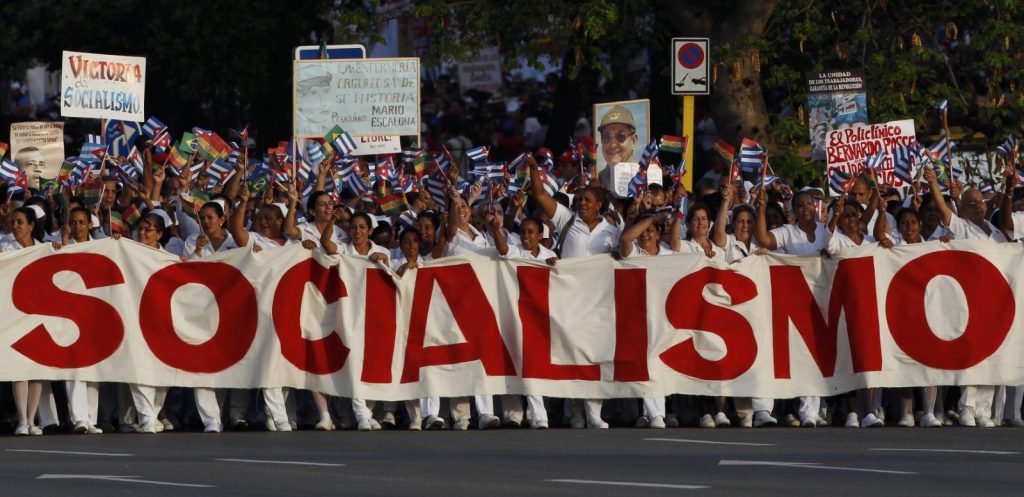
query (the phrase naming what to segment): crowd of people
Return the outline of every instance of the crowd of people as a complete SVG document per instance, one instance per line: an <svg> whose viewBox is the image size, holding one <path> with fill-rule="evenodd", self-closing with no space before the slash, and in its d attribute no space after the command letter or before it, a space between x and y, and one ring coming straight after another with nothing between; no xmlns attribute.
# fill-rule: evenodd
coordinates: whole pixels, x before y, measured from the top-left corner
<svg viewBox="0 0 1024 497"><path fill-rule="evenodd" d="M884 247L964 238L1004 243L1024 238L1024 215L1013 197L1016 175L1008 175L1004 194L984 193L951 180L941 184L932 167L925 167L921 183L902 190L879 184L867 173L856 177L833 199L814 187L794 192L784 181L746 180L734 169L717 180L701 179L691 193L683 185L679 168L664 167L663 181L634 186L629 197L614 196L586 156L587 141L581 140L559 156L547 149L529 150L499 163L454 160L442 145L437 155L420 149L372 162L331 152L319 161L270 154L264 163L233 153L233 170L211 175L201 155L194 152L185 167L175 168L146 141L137 144L143 151L139 178L127 171L125 158L106 156L82 183L38 190L5 181L6 201L0 208L0 250L6 253L41 244L61 246L103 238L127 238L190 262L230 250L266 251L297 244L312 251L361 257L390 268L401 278L431 260L467 253L558 264L558 260L603 254L624 258L687 254L731 262L772 252L804 256L837 254L846 248L876 243ZM772 399L681 396L640 399L556 399L514 395L411 399L403 403L337 398L314 391L274 388L256 390L152 387L146 385L84 382L16 381L5 413L16 435L40 435L56 426L81 434L115 431L150 433L189 429L217 432L261 425L271 431L403 428L412 430L558 426L609 428L609 424L656 428L691 425L704 427L821 426L873 427L894 424L900 426L1024 426L1020 413L1024 386L983 386L865 389L829 398ZM101 186L94 202L84 190L90 176ZM300 160L309 166L305 180L297 171ZM268 176L253 178L262 169Z"/></svg>

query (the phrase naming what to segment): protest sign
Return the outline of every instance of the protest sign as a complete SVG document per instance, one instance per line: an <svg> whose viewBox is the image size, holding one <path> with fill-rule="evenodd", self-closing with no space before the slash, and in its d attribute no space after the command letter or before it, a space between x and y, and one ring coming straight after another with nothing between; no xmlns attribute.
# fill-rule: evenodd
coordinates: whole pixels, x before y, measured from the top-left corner
<svg viewBox="0 0 1024 497"><path fill-rule="evenodd" d="M64 160L64 122L21 122L11 124L10 133L10 153L12 158L27 176L29 186L38 189L40 178L55 178Z"/></svg>
<svg viewBox="0 0 1024 497"><path fill-rule="evenodd" d="M359 136L354 138L356 144L356 148L350 155L360 156L399 153L401 152L401 146L399 136Z"/></svg>
<svg viewBox="0 0 1024 497"><path fill-rule="evenodd" d="M632 163L621 162L613 166L612 181L612 192L619 197L624 198L628 196L629 183L636 175L639 169L639 163L632 162ZM663 179L663 171L661 167L656 164L649 164L647 171L647 184L650 185L656 184L664 186Z"/></svg>
<svg viewBox="0 0 1024 497"><path fill-rule="evenodd" d="M146 59L142 57L133 57L63 51L61 82L61 116L68 117L101 118L140 122L145 121L144 110Z"/></svg>
<svg viewBox="0 0 1024 497"><path fill-rule="evenodd" d="M826 142L828 133L834 130L847 128L868 123L867 104L863 71L833 71L831 72L810 72L806 74L809 89L808 96L808 120L810 132L812 160L825 160Z"/></svg>
<svg viewBox="0 0 1024 497"><path fill-rule="evenodd" d="M298 137L321 137L335 125L339 125L354 136L418 136L420 132L420 67L418 58L393 58L389 59L309 60L293 61L293 113L294 135Z"/></svg>
<svg viewBox="0 0 1024 497"><path fill-rule="evenodd" d="M581 398L631 398L683 394L792 398L799 395L833 395L861 388L931 385L1014 385L1024 383L1024 325L1015 304L1024 294L1024 245L972 241L918 243L887 249L869 243L828 258L769 254L730 264L697 253L615 260L606 254L557 264L501 259L493 252L452 257L426 263L400 277L361 257L323 255L297 245L255 253L244 247L189 262L123 238L73 244L56 251L48 243L0 256L0 380L63 379L124 382L158 386L194 386L244 388L290 386L350 397L385 400L509 393Z"/></svg>
<svg viewBox="0 0 1024 497"><path fill-rule="evenodd" d="M880 124L876 124L833 130L827 136L826 160L827 164L826 177L831 177L831 171L838 169L855 176L866 167L866 158L881 151L888 154L878 176L880 182L897 187L903 186L903 182L893 174L894 165L892 154L893 149L910 144L916 140L914 124L914 120L901 120Z"/></svg>
<svg viewBox="0 0 1024 497"><path fill-rule="evenodd" d="M492 47L481 50L478 54L472 55L470 61L458 63L460 91L476 90L493 93L502 88L503 84L502 75L501 58L497 48Z"/></svg>

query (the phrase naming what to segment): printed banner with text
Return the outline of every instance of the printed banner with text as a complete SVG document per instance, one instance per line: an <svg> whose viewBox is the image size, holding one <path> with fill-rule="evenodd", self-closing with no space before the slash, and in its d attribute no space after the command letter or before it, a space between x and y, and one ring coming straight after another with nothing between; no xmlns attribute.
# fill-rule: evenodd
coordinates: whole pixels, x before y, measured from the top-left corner
<svg viewBox="0 0 1024 497"><path fill-rule="evenodd" d="M401 278L363 259L316 254L297 246L255 253L241 248L201 261L182 263L175 257L127 240L106 239L54 249L47 244L0 256L0 380L76 379L161 385L227 387L289 386L380 401L477 394L531 393L550 396L596 398L648 397L675 393L786 398L802 395L831 395L860 388L966 384L1015 385L1024 383L1024 331L1016 296L1024 294L1024 246L984 242L927 243L895 248L862 247L831 259L754 255L732 266L697 254L616 260L606 255L561 261L553 266L473 255L433 261Z"/></svg>
<svg viewBox="0 0 1024 497"><path fill-rule="evenodd" d="M61 117L101 118L139 122L145 121L144 112L146 61L145 57L133 57L63 51L61 79Z"/></svg>

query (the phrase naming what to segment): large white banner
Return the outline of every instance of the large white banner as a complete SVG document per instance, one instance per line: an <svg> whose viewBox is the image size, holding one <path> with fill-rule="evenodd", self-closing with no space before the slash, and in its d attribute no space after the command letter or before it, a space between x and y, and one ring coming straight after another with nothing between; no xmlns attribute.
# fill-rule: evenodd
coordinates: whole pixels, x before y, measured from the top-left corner
<svg viewBox="0 0 1024 497"><path fill-rule="evenodd" d="M1024 383L1024 336L1016 295L1024 295L1020 270L1024 246L983 242L929 243L891 249L864 247L831 259L772 256L750 257L732 266L696 255L615 260L604 256L559 261L555 267L476 256L445 258L400 277L363 259L317 255L297 246L253 254L244 248L187 264L131 241L107 239L53 250L48 244L0 256L0 380L79 379L165 385L231 387L290 386L370 399L397 400L433 395L521 393L590 398L641 397L675 393L779 397L830 395L862 387Z"/></svg>
<svg viewBox="0 0 1024 497"><path fill-rule="evenodd" d="M61 116L68 117L101 118L141 122L145 121L144 108L146 61L145 57L133 57L63 51L61 79Z"/></svg>
<svg viewBox="0 0 1024 497"><path fill-rule="evenodd" d="M418 58L380 58L374 59L295 60L293 68L294 135L300 137L322 137L337 124L354 136L409 135L418 136L420 132L420 67Z"/></svg>

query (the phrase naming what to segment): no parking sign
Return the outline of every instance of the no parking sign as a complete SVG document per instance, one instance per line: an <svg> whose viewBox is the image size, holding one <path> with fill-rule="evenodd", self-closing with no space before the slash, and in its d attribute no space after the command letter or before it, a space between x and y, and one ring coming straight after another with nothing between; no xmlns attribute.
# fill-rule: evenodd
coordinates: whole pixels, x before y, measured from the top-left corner
<svg viewBox="0 0 1024 497"><path fill-rule="evenodd" d="M708 95L710 90L709 73L709 38L673 38L672 42L673 70L673 78L672 93L679 95Z"/></svg>

